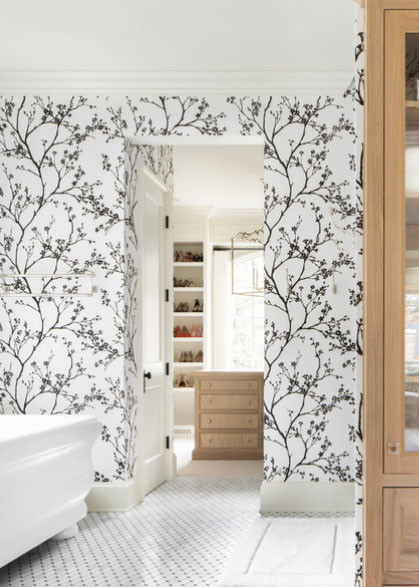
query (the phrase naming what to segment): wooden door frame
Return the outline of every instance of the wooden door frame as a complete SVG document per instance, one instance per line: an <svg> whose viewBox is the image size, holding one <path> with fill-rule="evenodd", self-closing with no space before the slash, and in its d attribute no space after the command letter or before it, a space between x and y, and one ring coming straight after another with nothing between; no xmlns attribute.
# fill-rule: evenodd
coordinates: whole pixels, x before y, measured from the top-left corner
<svg viewBox="0 0 419 587"><path fill-rule="evenodd" d="M382 494L383 454L383 320L384 301L383 296L383 259L384 181L384 120L384 74L384 11L383 0L365 0L366 71L365 80L365 94L364 203L364 373L363 381L364 401L364 479L363 500L364 504L363 519L364 534L363 547L363 577L364 587L382 587L382 535L383 531L382 516L383 503Z"/></svg>
<svg viewBox="0 0 419 587"><path fill-rule="evenodd" d="M385 10L419 9L419 0L365 0L366 64L365 89L365 127L364 233L364 377L363 381L364 397L364 499L363 522L364 529L363 576L364 587L380 587L385 583L394 585L400 581L383 574L383 487L419 487L419 475L384 474L384 282L384 22Z"/></svg>

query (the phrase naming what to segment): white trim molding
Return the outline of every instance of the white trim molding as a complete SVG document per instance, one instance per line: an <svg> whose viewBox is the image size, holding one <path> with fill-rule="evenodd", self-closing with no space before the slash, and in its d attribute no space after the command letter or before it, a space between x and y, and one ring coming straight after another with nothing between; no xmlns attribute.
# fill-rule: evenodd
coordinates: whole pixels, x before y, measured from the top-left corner
<svg viewBox="0 0 419 587"><path fill-rule="evenodd" d="M354 511L355 503L355 498L354 483L334 482L287 482L287 483L276 481L269 482L263 481L261 488L261 500L260 511L264 514L270 513L295 512L349 512Z"/></svg>
<svg viewBox="0 0 419 587"><path fill-rule="evenodd" d="M114 511L118 512L127 511L142 501L137 485L133 478L123 482L105 483L94 483L86 499L86 504L89 512L103 512Z"/></svg>
<svg viewBox="0 0 419 587"><path fill-rule="evenodd" d="M101 94L112 95L116 94L139 95L233 95L292 95L305 96L328 95L341 95L350 84L353 77L353 70L300 70L262 69L251 70L154 70L98 71L0 70L0 91L4 94Z"/></svg>

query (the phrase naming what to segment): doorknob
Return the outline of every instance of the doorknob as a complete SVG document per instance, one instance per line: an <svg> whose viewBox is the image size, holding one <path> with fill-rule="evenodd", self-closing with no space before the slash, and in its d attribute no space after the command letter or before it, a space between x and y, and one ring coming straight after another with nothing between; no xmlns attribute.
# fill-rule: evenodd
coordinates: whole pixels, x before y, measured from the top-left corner
<svg viewBox="0 0 419 587"><path fill-rule="evenodd" d="M144 371L143 376L144 385L143 386L143 392L146 393L146 381L144 380L149 379L149 381L152 377L152 375L150 371Z"/></svg>

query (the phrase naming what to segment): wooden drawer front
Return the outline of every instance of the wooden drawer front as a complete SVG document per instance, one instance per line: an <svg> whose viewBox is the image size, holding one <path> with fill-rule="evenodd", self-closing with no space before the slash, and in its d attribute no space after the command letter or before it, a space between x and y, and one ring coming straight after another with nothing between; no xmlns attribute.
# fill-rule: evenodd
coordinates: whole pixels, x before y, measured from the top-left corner
<svg viewBox="0 0 419 587"><path fill-rule="evenodd" d="M253 429L258 428L258 414L200 414L200 428L203 429L207 428L210 429L214 428L219 429L227 428L228 429Z"/></svg>
<svg viewBox="0 0 419 587"><path fill-rule="evenodd" d="M217 378L209 379L204 379L204 378L200 380L200 390L208 390L221 391L225 390L238 391L257 391L259 388L259 381L255 379L215 379Z"/></svg>
<svg viewBox="0 0 419 587"><path fill-rule="evenodd" d="M258 448L258 433L200 433L200 448Z"/></svg>
<svg viewBox="0 0 419 587"><path fill-rule="evenodd" d="M383 548L383 571L419 571L419 488L385 488L384 493Z"/></svg>
<svg viewBox="0 0 419 587"><path fill-rule="evenodd" d="M258 396L254 394L200 394L200 410L251 410L253 411L258 409Z"/></svg>

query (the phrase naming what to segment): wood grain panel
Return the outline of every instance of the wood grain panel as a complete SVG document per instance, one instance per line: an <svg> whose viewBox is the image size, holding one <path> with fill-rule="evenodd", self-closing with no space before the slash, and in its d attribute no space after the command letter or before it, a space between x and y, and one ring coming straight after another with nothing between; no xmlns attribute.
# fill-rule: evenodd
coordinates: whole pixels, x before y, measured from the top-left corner
<svg viewBox="0 0 419 587"><path fill-rule="evenodd" d="M384 140L383 115L384 17L383 7L380 0L365 0L366 39L365 117L364 186L364 379L363 383L364 397L364 433L365 451L364 474L364 559L363 579L364 587L382 587L382 494L381 477L383 470L383 273L383 222L384 218L383 199L383 144Z"/></svg>
<svg viewBox="0 0 419 587"><path fill-rule="evenodd" d="M226 428L231 429L247 429L258 428L258 414L200 414L200 429L222 429Z"/></svg>
<svg viewBox="0 0 419 587"><path fill-rule="evenodd" d="M205 448L258 448L258 433L235 433L231 432L227 433L219 433L215 432L213 433L200 433L200 447Z"/></svg>
<svg viewBox="0 0 419 587"><path fill-rule="evenodd" d="M200 389L203 390L222 391L226 390L233 391L257 391L259 386L259 381L254 379L223 379L214 378L210 379L200 379Z"/></svg>
<svg viewBox="0 0 419 587"><path fill-rule="evenodd" d="M206 394L204 393L199 395L199 406L201 410L258 410L258 396L254 394Z"/></svg>
<svg viewBox="0 0 419 587"><path fill-rule="evenodd" d="M411 572L413 573L393 572L385 572L383 575L383 585L387 586L396 587L401 587L409 585L411 586L415 586L419 585L419 573Z"/></svg>
<svg viewBox="0 0 419 587"><path fill-rule="evenodd" d="M399 572L419 571L419 488L386 488L384 492L383 512L384 520L383 563L383 571Z"/></svg>

